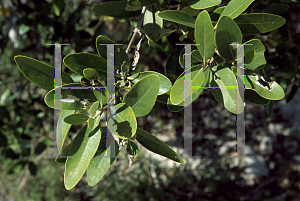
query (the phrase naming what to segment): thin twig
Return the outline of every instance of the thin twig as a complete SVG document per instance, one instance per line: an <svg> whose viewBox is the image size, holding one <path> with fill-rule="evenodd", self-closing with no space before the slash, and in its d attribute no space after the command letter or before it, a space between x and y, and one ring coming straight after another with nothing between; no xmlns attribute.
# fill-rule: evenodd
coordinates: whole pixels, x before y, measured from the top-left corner
<svg viewBox="0 0 300 201"><path fill-rule="evenodd" d="M133 30L134 33L132 37L126 50L126 53L128 53L132 45L137 34L140 30L141 29L139 29L143 20L146 9L146 7L145 5L142 9L142 10L138 23L137 27Z"/></svg>

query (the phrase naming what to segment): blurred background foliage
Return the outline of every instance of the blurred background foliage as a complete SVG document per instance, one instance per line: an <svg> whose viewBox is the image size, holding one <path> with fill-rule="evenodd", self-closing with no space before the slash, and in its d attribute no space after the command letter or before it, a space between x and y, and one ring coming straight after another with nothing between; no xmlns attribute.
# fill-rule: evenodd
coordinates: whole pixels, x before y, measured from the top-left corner
<svg viewBox="0 0 300 201"><path fill-rule="evenodd" d="M45 156L53 155L53 110L46 106L43 99L46 91L39 88L26 79L18 69L13 59L16 55L28 56L52 65L54 60L54 46L46 44L60 43L71 44L64 46L62 55L78 52L88 52L96 54L95 45L95 40L98 35L103 35L119 43L127 45L138 20L138 17L122 19L105 16L98 16L91 12L91 6L105 1L95 0L1 0L0 5L0 145L0 200L122 200L126 198L133 200L273 200L296 200L294 192L300 191L299 170L281 174L289 178L294 182L291 188L291 192L281 199L280 195L288 190L276 183L277 179L263 185L257 184L251 187L247 186L240 175L243 168L230 168L228 160L213 162L205 166L205 171L195 168L191 169L191 164L171 168L153 159L144 158L143 149L129 170L126 160L117 160L113 166L98 185L92 187L88 186L84 177L74 189L67 191L63 185L63 167ZM292 100L299 87L299 47L300 41L299 2L295 0L286 0L276 1L260 0L254 2L246 12L266 12L280 15L286 19L287 23L275 31L255 36L245 37L245 41L254 38L260 39L267 48L265 55L268 65L260 73L270 81L275 80L285 89L287 103ZM137 71L151 70L164 74L164 67L167 62L177 62L167 56L174 51L181 35L176 31L149 47L147 42L142 43L140 52L141 56ZM174 128L177 132L182 131L183 113L166 113L167 108L162 104L158 103L151 114L156 119L170 120L175 118ZM185 4L185 0L168 0L169 5ZM149 122L142 118L144 129L149 130L150 124L155 122ZM160 8L166 8L165 1L160 0ZM283 165L288 159L277 162L277 166ZM72 126L71 133L75 134L78 127ZM64 71L74 76L68 69L62 66ZM273 174L278 174L279 169L274 169ZM224 0L221 5L225 5L230 1ZM277 149L278 154L282 148L279 144ZM174 25L166 22L165 27ZM134 54L128 54L132 59ZM160 124L162 129L163 123L159 120ZM268 113L273 111L266 108Z"/></svg>

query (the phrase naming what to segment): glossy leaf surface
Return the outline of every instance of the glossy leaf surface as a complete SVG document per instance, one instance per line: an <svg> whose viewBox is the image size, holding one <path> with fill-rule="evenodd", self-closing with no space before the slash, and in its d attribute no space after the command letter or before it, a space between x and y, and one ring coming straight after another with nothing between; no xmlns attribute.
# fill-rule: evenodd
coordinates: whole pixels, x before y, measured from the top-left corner
<svg viewBox="0 0 300 201"><path fill-rule="evenodd" d="M87 121L89 118L88 116L82 113L74 113L76 114L72 114L67 116L63 119L64 121L65 122L69 124L76 125L76 124L80 124Z"/></svg>
<svg viewBox="0 0 300 201"><path fill-rule="evenodd" d="M277 15L266 13L251 13L249 14L245 14L241 15L234 19L234 20L239 27L242 33L242 34L249 35L253 35L262 33L266 33L274 30L277 29L285 24L286 20L282 17Z"/></svg>
<svg viewBox="0 0 300 201"><path fill-rule="evenodd" d="M144 71L146 72L142 72L138 73L138 74L132 82L135 84L136 83L145 77L149 75L157 75L159 77L160 81L160 85L158 95L161 95L168 92L171 89L172 85L171 81L165 76L161 74L154 71Z"/></svg>
<svg viewBox="0 0 300 201"><path fill-rule="evenodd" d="M130 64L130 60L124 49L120 46L122 45L115 45L114 48L114 54L115 64L114 68L117 70L121 70L121 67L124 61L128 64ZM104 44L117 44L117 43L102 35L101 35L97 37L96 41L96 45L97 51L100 56L106 60L107 60L107 45ZM107 70L107 66L105 66L106 71Z"/></svg>
<svg viewBox="0 0 300 201"><path fill-rule="evenodd" d="M15 56L14 59L19 69L26 78L33 83L39 87L46 90L50 90L54 88L54 67L29 57L23 56ZM68 73L62 72L62 83L65 84L69 83L73 83L73 82L72 78L67 74Z"/></svg>
<svg viewBox="0 0 300 201"><path fill-rule="evenodd" d="M97 100L92 90L80 89L72 90L74 89L67 89L65 88L61 90L62 99L67 99L69 95L75 96L76 97L80 99L87 99L92 101L96 101ZM62 110L81 110L85 107L84 106L80 101L75 101L73 102L62 102ZM45 103L51 108L54 108L54 97L55 91L56 90L52 89L46 95L44 99ZM76 83L72 84L70 84L64 85L62 86L79 86L77 87L83 86L83 85Z"/></svg>
<svg viewBox="0 0 300 201"><path fill-rule="evenodd" d="M147 38L154 42L158 41L161 35L161 31L163 27L163 20L162 18L158 16L159 11L154 7L156 6L150 6L150 7L146 9L146 11L144 15L143 25Z"/></svg>
<svg viewBox="0 0 300 201"><path fill-rule="evenodd" d="M265 50L266 50L264 46L261 42L261 41L257 39L253 39L251 40L246 42L245 44L253 44L251 45L245 45L244 48L244 52L246 53L254 50L254 56L251 62L252 63L245 63L245 68L253 71L253 70L257 69L261 69L261 68L265 67L266 63L266 61L264 55Z"/></svg>
<svg viewBox="0 0 300 201"><path fill-rule="evenodd" d="M155 153L168 158L176 162L183 163L183 161L179 155L169 146L163 142L153 135L146 131L140 128L138 128L137 131L137 141L143 146L149 150Z"/></svg>
<svg viewBox="0 0 300 201"><path fill-rule="evenodd" d="M74 72L82 76L84 76L83 71L88 68L91 68L97 71L99 77L101 81L106 81L107 73L107 66L106 61L102 58L96 55L88 53L73 53L75 54L70 54L65 57L63 61L66 66Z"/></svg>
<svg viewBox="0 0 300 201"><path fill-rule="evenodd" d="M246 102L247 100L247 102L259 105L264 105L269 104L270 101L269 100L264 98L259 95L256 91L248 89L245 89L245 91L244 98Z"/></svg>
<svg viewBox="0 0 300 201"><path fill-rule="evenodd" d="M211 7L212 7L221 3L221 0L189 0L190 6L195 9L205 9Z"/></svg>
<svg viewBox="0 0 300 201"><path fill-rule="evenodd" d="M116 157L119 153L119 148L118 143L114 140L107 146L109 146L106 150L106 128L101 128L101 133L102 131L100 144L96 154L94 158L92 159L91 160L86 172L88 184L89 186L93 186L97 184L103 177L106 173L113 162L115 161ZM114 149L115 156L112 156L113 153L111 151L111 147L112 143L116 143L114 145L115 147L115 151ZM109 154L111 155L109 158L108 155Z"/></svg>
<svg viewBox="0 0 300 201"><path fill-rule="evenodd" d="M69 124L63 121L63 120L65 117L75 113L75 110L63 110L58 120L57 125L56 136L56 140L58 151L59 152L61 152L62 147L65 141L65 139L68 133L71 126L71 124ZM61 134L59 131L58 133L58 128L61 128Z"/></svg>
<svg viewBox="0 0 300 201"><path fill-rule="evenodd" d="M92 106L90 108L89 113L90 113L92 117L94 117L98 109L99 105L99 101L95 101L97 102L94 102Z"/></svg>
<svg viewBox="0 0 300 201"><path fill-rule="evenodd" d="M236 49L231 45L228 44L236 43L241 44L242 40L242 36L241 32L239 28L236 24L230 17L224 16L218 21L218 23L215 32L215 41L216 47L220 55L224 58L228 60L234 61L237 53Z"/></svg>
<svg viewBox="0 0 300 201"><path fill-rule="evenodd" d="M245 82L245 89L251 89L255 91L261 96L266 99L273 100L279 100L284 98L285 94L283 90L280 85L276 82L275 81L269 82L264 81L263 78L258 76L259 75L254 76L250 75L246 75Z"/></svg>
<svg viewBox="0 0 300 201"><path fill-rule="evenodd" d="M186 26L194 28L195 26L195 18L185 13L180 11L170 10L166 10L159 13L158 16L166 20L174 22L185 25Z"/></svg>
<svg viewBox="0 0 300 201"><path fill-rule="evenodd" d="M129 140L126 148L133 156L135 158L136 157L138 153L138 149L137 145L133 142Z"/></svg>
<svg viewBox="0 0 300 201"><path fill-rule="evenodd" d="M239 94L237 94L237 90L236 89L237 85L237 81L235 76L232 71L228 68L224 66L216 66L212 68L212 75L211 87L216 87L216 88L212 90L213 95L217 101L221 104L229 111L235 114L239 114L243 112L244 110L244 105ZM236 104L241 103L238 105Z"/></svg>
<svg viewBox="0 0 300 201"><path fill-rule="evenodd" d="M112 112L113 112L115 108L114 119L110 118L108 120L107 126L110 131L114 134L123 139L127 139L132 137L135 135L137 127L137 123L136 118L133 111L131 107L124 103L120 103L111 108Z"/></svg>
<svg viewBox="0 0 300 201"><path fill-rule="evenodd" d="M196 20L195 35L195 39L197 44L201 44L200 45L196 45L201 55L204 60L205 61L209 59L213 56L215 50L214 37L214 31L210 17L207 11L203 10L198 16Z"/></svg>
<svg viewBox="0 0 300 201"><path fill-rule="evenodd" d="M156 101L157 95L159 91L160 84L160 80L158 76L156 75L148 75L135 84L125 95L123 101L123 103L125 103L131 107L136 117L139 117L147 115L152 109Z"/></svg>
<svg viewBox="0 0 300 201"><path fill-rule="evenodd" d="M227 16L231 18L232 19L236 18L238 16L247 9L247 7L255 0L231 0L227 5L222 13L220 17L225 16Z"/></svg>
<svg viewBox="0 0 300 201"><path fill-rule="evenodd" d="M100 120L100 117L98 117L95 124L93 129L88 128L86 124L83 128L82 128L76 136L72 144L69 152L69 156L67 159L65 166L64 182L67 190L72 189L79 181L84 173L90 162L96 152L99 145L101 136L101 132L99 124Z"/></svg>

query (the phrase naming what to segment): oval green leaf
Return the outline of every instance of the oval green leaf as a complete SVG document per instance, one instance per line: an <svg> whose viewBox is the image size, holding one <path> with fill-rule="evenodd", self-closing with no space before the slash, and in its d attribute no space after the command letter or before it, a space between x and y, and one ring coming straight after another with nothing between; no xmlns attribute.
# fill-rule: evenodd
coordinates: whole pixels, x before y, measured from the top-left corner
<svg viewBox="0 0 300 201"><path fill-rule="evenodd" d="M41 62L32 58L24 56L15 56L14 59L19 69L26 78L33 83L39 87L46 90L50 90L54 88L54 67ZM72 83L74 82L70 76L66 73L62 71L62 82L63 84Z"/></svg>
<svg viewBox="0 0 300 201"><path fill-rule="evenodd" d="M149 75L157 75L159 77L160 81L160 85L158 95L161 95L168 92L171 89L172 85L171 81L165 76L161 74L154 71L147 71L143 72L140 72L137 77L136 75L135 78L132 82L135 84L136 83L145 77Z"/></svg>
<svg viewBox="0 0 300 201"><path fill-rule="evenodd" d="M157 95L159 91L160 84L160 80L159 76L153 74L145 77L136 83L125 95L123 101L123 103L125 103L131 107L136 117L139 117L147 115L152 109L153 108L157 98Z"/></svg>
<svg viewBox="0 0 300 201"><path fill-rule="evenodd" d="M93 128L95 121L95 119L91 117L88 119L88 126L91 130Z"/></svg>
<svg viewBox="0 0 300 201"><path fill-rule="evenodd" d="M264 105L269 104L270 101L269 100L264 98L259 95L256 91L248 89L245 89L244 97L245 101L249 102L250 103L260 105Z"/></svg>
<svg viewBox="0 0 300 201"><path fill-rule="evenodd" d="M239 94L237 94L237 81L235 76L232 71L228 67L222 66L216 66L212 68L212 74L211 87L217 87L212 90L213 95L217 101L221 104L229 111L235 114L241 114L244 110L244 103L243 103Z"/></svg>
<svg viewBox="0 0 300 201"><path fill-rule="evenodd" d="M140 13L140 11L136 11L132 12L125 10L127 3L126 1L109 1L111 2L106 2L95 5L91 8L92 11L99 15L103 15L107 16L124 18L138 16Z"/></svg>
<svg viewBox="0 0 300 201"><path fill-rule="evenodd" d="M214 39L214 31L210 17L207 11L203 10L198 16L195 23L196 24L195 31L195 38L197 45L198 43L197 47L204 61L204 62L211 58L213 55L215 50Z"/></svg>
<svg viewBox="0 0 300 201"><path fill-rule="evenodd" d="M72 143L68 144L70 145L66 145L68 146L64 148L56 158L55 160L56 162L61 164L65 164L66 160L67 160L67 156L69 156L69 151L71 147Z"/></svg>
<svg viewBox="0 0 300 201"><path fill-rule="evenodd" d="M220 17L225 16L227 16L231 18L232 19L236 18L238 16L248 8L248 6L255 0L231 0L227 5L222 13Z"/></svg>
<svg viewBox="0 0 300 201"><path fill-rule="evenodd" d="M83 71L88 68L91 68L97 71L100 79L102 81L106 81L107 73L107 65L105 60L99 56L88 53L73 53L75 54L70 54L65 57L63 61L66 66L74 72L82 76L84 76Z"/></svg>
<svg viewBox="0 0 300 201"><path fill-rule="evenodd" d="M74 113L76 114L72 114L67 116L63 119L64 121L65 122L72 125L80 124L87 121L89 118L88 116L82 113Z"/></svg>
<svg viewBox="0 0 300 201"><path fill-rule="evenodd" d="M183 75L183 76L176 80L174 84L171 89L170 94L170 102L174 105L178 105L182 102L184 101L184 89L185 75ZM202 91L206 84L205 82L206 78L204 71L203 73L203 68L199 70L193 70L191 74L192 78L192 95L199 90L201 90ZM207 67L206 71L208 69ZM185 86L188 87L190 86ZM198 88L201 87L203 88Z"/></svg>
<svg viewBox="0 0 300 201"><path fill-rule="evenodd" d="M83 70L83 74L86 79L89 80L97 79L98 78L98 74L97 71L91 68L87 68Z"/></svg>
<svg viewBox="0 0 300 201"><path fill-rule="evenodd" d="M248 14L245 14L241 15L235 19L234 20L239 27L243 35L253 35L262 33L266 33L274 30L277 29L285 24L286 20L282 17L277 15L266 13L252 13Z"/></svg>
<svg viewBox="0 0 300 201"><path fill-rule="evenodd" d="M159 40L161 35L161 31L163 27L163 19L157 15L161 11L158 11L154 6L150 6L146 11L144 15L143 25L147 38L155 42Z"/></svg>
<svg viewBox="0 0 300 201"><path fill-rule="evenodd" d="M69 124L63 121L63 120L65 117L75 113L75 110L63 110L58 120L57 125L56 136L56 140L57 144L58 152L61 152L62 147L65 141L65 139L68 133L71 126L71 124ZM60 133L58 128L62 129Z"/></svg>
<svg viewBox="0 0 300 201"><path fill-rule="evenodd" d="M244 52L254 51L254 56L250 64L245 63L245 67L246 69L254 71L254 70L264 68L266 64L266 62L264 54L265 50L266 50L264 46L261 42L261 41L257 39L253 39L251 40L246 42L245 44L253 44L251 45L245 45L244 48Z"/></svg>
<svg viewBox="0 0 300 201"><path fill-rule="evenodd" d="M93 118L95 116L96 112L98 109L100 103L98 102L100 101L95 101L97 102L94 102L92 106L90 108L89 112Z"/></svg>
<svg viewBox="0 0 300 201"><path fill-rule="evenodd" d="M284 98L285 94L282 88L278 83L274 81L270 82L266 82L263 78L258 76L259 75L254 76L250 75L246 75L245 82L245 89L251 89L255 91L261 96L266 99L273 100L280 100Z"/></svg>
<svg viewBox="0 0 300 201"><path fill-rule="evenodd" d="M65 168L64 181L66 189L69 190L73 188L79 181L84 173L90 162L90 161L94 156L96 152L100 142L101 134L101 130L99 125L100 117L97 117L96 122L93 129L88 128L86 124L83 128L82 128L76 136L73 142L69 152L69 156L65 164Z"/></svg>
<svg viewBox="0 0 300 201"><path fill-rule="evenodd" d="M118 143L114 140L108 146L110 147L106 148L106 130L101 128L102 133L101 138L100 144L96 154L94 158L92 159L91 160L86 172L88 184L89 186L93 186L97 184L103 177L106 173L113 162L115 161L116 157L119 153L119 147ZM112 151L111 145L112 147L112 143L116 143L114 145L115 149L114 152L115 156L109 158L108 156L110 156L114 153L110 152Z"/></svg>
<svg viewBox="0 0 300 201"><path fill-rule="evenodd" d="M169 146L163 142L153 135L146 131L140 128L138 128L137 131L137 141L143 146L149 150L155 153L168 158L176 162L183 163L183 161L179 155Z"/></svg>
<svg viewBox="0 0 300 201"><path fill-rule="evenodd" d="M159 13L158 16L166 20L174 22L190 27L195 28L195 18L183 12L174 10L166 10Z"/></svg>
<svg viewBox="0 0 300 201"><path fill-rule="evenodd" d="M124 61L127 63L125 64L130 64L130 60L124 49L119 45L114 45L114 54L115 64L114 68L117 70L121 70L121 66L122 66ZM96 41L96 45L97 51L100 56L106 60L107 60L107 46L104 44L117 44L117 43L102 35L101 35L97 37ZM106 65L105 68L106 69L107 69Z"/></svg>
<svg viewBox="0 0 300 201"><path fill-rule="evenodd" d="M78 98L79 99L87 99L93 101L97 101L97 100L92 90L80 89L75 89L77 90L63 88L61 91L61 99L68 99L68 96L74 96ZM74 102L62 102L62 110L82 110L84 107L84 105L79 101L74 100ZM54 100L55 90L53 89L46 94L44 100L47 106L54 109ZM76 83L72 84L67 84L62 86L79 86L77 87L83 86L83 85Z"/></svg>
<svg viewBox="0 0 300 201"><path fill-rule="evenodd" d="M107 102L107 89L96 89L98 90L93 90L93 92L98 101L99 101L101 108L103 108L103 107Z"/></svg>
<svg viewBox="0 0 300 201"><path fill-rule="evenodd" d="M221 3L221 0L189 0L190 6L195 9L205 9L211 7L212 7Z"/></svg>
<svg viewBox="0 0 300 201"><path fill-rule="evenodd" d="M111 112L115 111L114 116L115 114L114 120L112 117L108 119L107 127L111 132L112 133L118 136L119 138L126 139L133 137L135 135L137 127L137 122L132 108L128 105L124 103L120 103L111 108Z"/></svg>
<svg viewBox="0 0 300 201"><path fill-rule="evenodd" d="M233 43L235 43L233 42L240 44L242 43L242 36L241 32L239 28L236 24L230 17L224 16L223 15L218 22L215 32L215 41L216 47L221 57L222 57L228 60L234 61L237 53L236 49L231 45L228 45Z"/></svg>

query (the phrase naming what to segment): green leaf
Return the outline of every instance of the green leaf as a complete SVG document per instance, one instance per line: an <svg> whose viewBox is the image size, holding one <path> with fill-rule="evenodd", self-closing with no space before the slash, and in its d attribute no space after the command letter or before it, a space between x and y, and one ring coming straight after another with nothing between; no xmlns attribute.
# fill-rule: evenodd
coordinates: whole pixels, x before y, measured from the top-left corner
<svg viewBox="0 0 300 201"><path fill-rule="evenodd" d="M210 12L210 15L211 21L216 22L219 20L221 14L225 8L225 6L221 7L216 8L211 14Z"/></svg>
<svg viewBox="0 0 300 201"><path fill-rule="evenodd" d="M182 64L180 61L180 57L179 59L180 54L180 49L178 46L170 55L167 60L166 66L164 70L165 72L165 74L170 80L178 78L178 77L184 70L180 67L180 63L182 66ZM184 63L183 62L183 67L184 67ZM183 51L184 54L184 50L181 51L181 52Z"/></svg>
<svg viewBox="0 0 300 201"><path fill-rule="evenodd" d="M63 9L65 5L65 2L63 1L58 0L54 0L53 3L53 7L54 13L56 16L60 16Z"/></svg>
<svg viewBox="0 0 300 201"><path fill-rule="evenodd" d="M137 141L143 146L149 150L155 153L168 158L176 162L183 163L183 161L179 155L169 146L163 142L153 135L146 131L140 128L137 128Z"/></svg>
<svg viewBox="0 0 300 201"><path fill-rule="evenodd" d="M148 43L150 46L150 47L161 50L167 52L170 50L170 46L171 46L169 42L167 37L166 36L162 36L158 42L154 42L148 41Z"/></svg>
<svg viewBox="0 0 300 201"><path fill-rule="evenodd" d="M251 50L245 53L245 59L244 60L245 64L250 64L253 60L255 54L255 50Z"/></svg>
<svg viewBox="0 0 300 201"><path fill-rule="evenodd" d="M203 60L196 46L192 46L192 53L191 51L192 57L192 65L198 63L198 62L202 62ZM185 64L185 46L180 52L179 59L179 63L182 68L184 68ZM183 72L181 69L180 74ZM177 76L176 79L178 76L177 74Z"/></svg>
<svg viewBox="0 0 300 201"><path fill-rule="evenodd" d="M243 35L253 35L262 33L266 33L274 30L277 29L285 24L286 20L282 17L280 16L267 13L252 13L248 14L243 14L238 17L234 20L239 27Z"/></svg>
<svg viewBox="0 0 300 201"><path fill-rule="evenodd" d="M80 79L80 82L81 84L86 86L90 86L90 81L87 79L83 77Z"/></svg>
<svg viewBox="0 0 300 201"><path fill-rule="evenodd" d="M67 160L67 156L69 156L69 151L73 142L71 143L64 148L56 158L55 161L60 164L65 164L66 160Z"/></svg>
<svg viewBox="0 0 300 201"><path fill-rule="evenodd" d="M89 118L88 116L82 113L74 113L76 114L72 114L67 116L63 119L64 121L65 122L69 124L76 125L76 124L80 124L87 121Z"/></svg>
<svg viewBox="0 0 300 201"><path fill-rule="evenodd" d="M106 133L105 128L103 129L101 128L102 133L101 138L100 144L97 152L98 152L93 159L91 159L90 163L87 169L86 173L88 184L89 186L93 186L97 184L103 177L106 173L113 162L115 161L116 157L119 153L119 147L118 143L114 140L110 143L108 148L106 148ZM112 143L115 143L114 148L115 146L115 156L108 158L108 154L112 155L111 151L111 147Z"/></svg>
<svg viewBox="0 0 300 201"><path fill-rule="evenodd" d="M19 69L26 78L33 83L39 87L46 90L50 90L54 88L54 67L41 62L32 58L23 56L15 56L14 59ZM69 83L73 83L73 81L71 77L66 73L62 71L62 83L65 84Z"/></svg>
<svg viewBox="0 0 300 201"><path fill-rule="evenodd" d="M95 101L97 102L94 102L92 106L90 108L89 112L93 118L95 116L96 112L98 109L100 103L98 102L100 101Z"/></svg>
<svg viewBox="0 0 300 201"><path fill-rule="evenodd" d="M25 160L21 160L23 161L19 161L10 166L7 172L7 174L15 174L19 173L23 168L24 170L24 168L27 163L27 161Z"/></svg>
<svg viewBox="0 0 300 201"><path fill-rule="evenodd" d="M237 81L235 76L232 71L228 68L224 66L216 66L212 68L213 72L213 75L211 83L211 87L216 87L216 88L212 90L213 95L217 101L221 104L229 111L235 114L239 114L243 112L244 110L244 105L239 94L237 94L237 89L235 88L237 85ZM240 99L239 101L236 99ZM238 105L236 104L241 103Z"/></svg>
<svg viewBox="0 0 300 201"><path fill-rule="evenodd" d="M250 64L245 63L245 68L252 71L265 67L266 63L266 61L264 55L265 50L266 50L264 46L261 42L261 41L257 39L253 39L251 40L246 42L244 48L244 52L254 51L254 56ZM246 45L248 44L254 44L252 45Z"/></svg>
<svg viewBox="0 0 300 201"><path fill-rule="evenodd" d="M147 115L152 109L156 101L157 95L159 91L160 83L160 77L154 74L153 75L149 75L145 77L139 81L126 93L122 102L128 104L132 109L136 117L139 117Z"/></svg>
<svg viewBox="0 0 300 201"><path fill-rule="evenodd" d="M58 152L61 152L61 150L65 141L65 139L68 133L71 126L71 124L69 124L63 121L63 120L65 117L75 113L75 110L63 110L59 118L57 123L56 140L57 144ZM59 131L58 133L58 128L61 128L61 134Z"/></svg>
<svg viewBox="0 0 300 201"><path fill-rule="evenodd" d="M62 99L66 99L71 95L76 97L80 99L87 99L93 101L97 101L97 100L92 90L80 89L75 89L77 90L71 89L65 89L65 88L61 90L61 95ZM62 102L62 110L81 110L85 107L84 106L80 101L75 101L73 102ZM54 109L54 100L55 90L53 89L46 94L44 100L47 106ZM77 87L83 86L83 85L76 83L72 84L67 84L62 86L79 86Z"/></svg>
<svg viewBox="0 0 300 201"><path fill-rule="evenodd" d="M237 53L236 49L231 45L228 45L233 43L235 43L233 42L240 44L242 43L242 36L241 32L239 28L236 24L230 17L224 16L219 19L215 32L215 39L216 47L220 55L224 58L228 60L234 61Z"/></svg>
<svg viewBox="0 0 300 201"><path fill-rule="evenodd" d="M86 79L89 80L97 79L98 78L98 74L97 71L91 68L87 68L83 70L83 74Z"/></svg>
<svg viewBox="0 0 300 201"><path fill-rule="evenodd" d="M137 121L132 108L128 105L124 103L120 103L111 108L112 113L113 112L115 111L114 115L115 115L114 120L113 118L109 118L107 125L108 129L114 134L118 136L119 138L126 139L133 137L135 135L137 127ZM115 106L115 110L114 109Z"/></svg>
<svg viewBox="0 0 300 201"><path fill-rule="evenodd" d="M264 9L263 8L261 12L271 13L276 14L280 14L284 13L289 10L290 6L287 4L280 3L276 3L276 4L266 7Z"/></svg>
<svg viewBox="0 0 300 201"><path fill-rule="evenodd" d="M125 76L126 75L129 73L130 65L129 67L130 64L125 61L123 61L123 64L121 66L121 70Z"/></svg>
<svg viewBox="0 0 300 201"><path fill-rule="evenodd" d="M115 45L114 47L114 51L115 67L114 65L115 70L121 70L121 66L122 66L124 61L127 63L125 64L130 64L130 60L124 49L119 45ZM107 60L107 46L103 44L117 44L117 43L102 35L101 35L97 37L96 41L96 45L97 51L100 56L106 60ZM107 71L107 66L105 65L106 73Z"/></svg>
<svg viewBox="0 0 300 201"><path fill-rule="evenodd" d="M177 105L184 101L184 91L185 75L183 75L183 76L176 80L174 84L171 89L170 94L170 101L173 105ZM192 96L196 91L201 90L202 92L203 88L198 88L200 87L205 87L206 83L205 84L206 77L204 71L203 73L203 68L199 70L195 70L193 69L191 74L189 74L192 78ZM186 88L188 87L190 86L186 86Z"/></svg>
<svg viewBox="0 0 300 201"><path fill-rule="evenodd" d="M191 7L195 9L205 9L211 7L212 7L221 3L221 0L189 0L190 4Z"/></svg>
<svg viewBox="0 0 300 201"><path fill-rule="evenodd" d="M84 173L90 162L96 152L99 145L101 136L101 132L99 124L100 120L100 117L97 117L96 122L93 129L88 128L86 124L83 128L82 128L76 136L72 144L69 152L69 156L65 164L65 168L64 181L66 189L69 190L73 188L79 181Z"/></svg>
<svg viewBox="0 0 300 201"><path fill-rule="evenodd" d="M189 6L185 6L185 7L180 10L180 11L192 16L199 16L197 15L201 12L200 11Z"/></svg>
<svg viewBox="0 0 300 201"><path fill-rule="evenodd" d="M171 81L165 76L161 74L154 71L144 71L146 72L141 72L136 76L132 82L135 84L136 83L145 77L149 75L157 75L159 77L160 81L160 85L158 95L161 95L168 92L171 89L172 85ZM131 78L133 78L132 75Z"/></svg>
<svg viewBox="0 0 300 201"><path fill-rule="evenodd" d="M220 18L223 16L227 16L231 18L232 19L236 18L238 16L248 8L248 6L255 0L231 0L227 5L221 15Z"/></svg>
<svg viewBox="0 0 300 201"><path fill-rule="evenodd" d="M195 37L196 43L201 45L197 45L197 47L204 61L206 61L211 58L214 54L215 49L214 40L214 30L208 12L204 9L198 16L196 20Z"/></svg>
<svg viewBox="0 0 300 201"><path fill-rule="evenodd" d="M158 0L128 0L127 3L125 10L126 9L128 11L134 11L142 9L143 6L147 6L147 7L152 5Z"/></svg>
<svg viewBox="0 0 300 201"><path fill-rule="evenodd" d="M93 92L98 101L99 101L101 108L103 108L103 107L107 102L107 89L100 89L96 90L93 90Z"/></svg>
<svg viewBox="0 0 300 201"><path fill-rule="evenodd" d="M166 10L159 13L158 16L166 20L174 22L185 25L186 26L194 28L195 26L195 18L185 13L180 11L170 10Z"/></svg>
<svg viewBox="0 0 300 201"><path fill-rule="evenodd" d="M161 31L163 27L163 19L158 16L159 12L154 6L148 7L144 15L143 25L147 38L155 42L159 40L161 35Z"/></svg>
<svg viewBox="0 0 300 201"><path fill-rule="evenodd" d="M84 76L83 71L88 68L91 68L97 71L100 79L102 81L106 81L107 73L107 65L105 60L99 56L88 53L73 53L75 54L70 54L65 57L63 61L66 66L74 72L82 76Z"/></svg>
<svg viewBox="0 0 300 201"><path fill-rule="evenodd" d="M220 65L224 63L225 62L221 57L217 56L213 58L216 60L214 61L218 64L216 65Z"/></svg>
<svg viewBox="0 0 300 201"><path fill-rule="evenodd" d="M91 117L88 119L88 126L91 130L93 128L95 121L95 119Z"/></svg>
<svg viewBox="0 0 300 201"><path fill-rule="evenodd" d="M255 91L261 96L266 99L273 100L278 100L283 99L285 95L283 90L281 86L276 82L275 81L269 82L264 81L264 79L263 78L258 76L259 75L254 76L250 75L246 75L245 84L245 89L251 89Z"/></svg>
<svg viewBox="0 0 300 201"><path fill-rule="evenodd" d="M126 150L127 148L127 152L128 150L131 154L132 156L133 154L134 159L136 157L138 153L138 149L137 145L133 142L129 140L127 146Z"/></svg>
<svg viewBox="0 0 300 201"><path fill-rule="evenodd" d="M246 89L245 90L244 97L245 101L258 105L264 105L269 104L270 101L269 100L262 97L256 92L254 90Z"/></svg>
<svg viewBox="0 0 300 201"><path fill-rule="evenodd" d="M125 10L127 3L126 1L109 1L111 2L106 2L95 5L91 8L92 11L99 15L103 15L107 16L125 18L132 17L140 15L140 11L136 11L132 12Z"/></svg>

